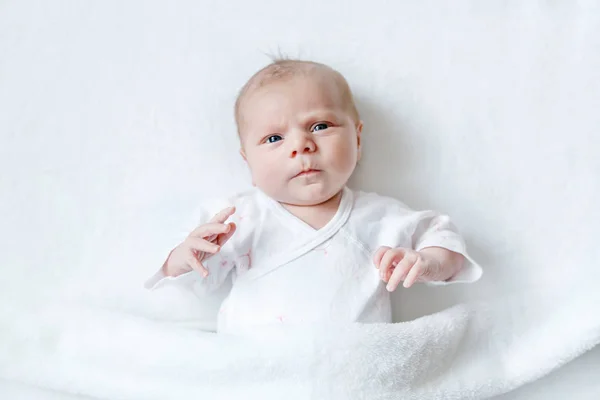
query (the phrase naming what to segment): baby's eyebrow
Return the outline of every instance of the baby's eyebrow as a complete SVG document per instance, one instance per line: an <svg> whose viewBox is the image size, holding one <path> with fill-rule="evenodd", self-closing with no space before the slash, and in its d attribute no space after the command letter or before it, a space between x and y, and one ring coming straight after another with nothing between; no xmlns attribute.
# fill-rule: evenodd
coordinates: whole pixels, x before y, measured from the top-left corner
<svg viewBox="0 0 600 400"><path fill-rule="evenodd" d="M303 120L308 121L308 120L327 119L337 119L338 117L338 113L331 109L321 109L323 110L318 110L312 111L303 116Z"/></svg>
<svg viewBox="0 0 600 400"><path fill-rule="evenodd" d="M261 134L262 133L271 134L280 133L286 130L285 125L279 124L268 124L263 127Z"/></svg>

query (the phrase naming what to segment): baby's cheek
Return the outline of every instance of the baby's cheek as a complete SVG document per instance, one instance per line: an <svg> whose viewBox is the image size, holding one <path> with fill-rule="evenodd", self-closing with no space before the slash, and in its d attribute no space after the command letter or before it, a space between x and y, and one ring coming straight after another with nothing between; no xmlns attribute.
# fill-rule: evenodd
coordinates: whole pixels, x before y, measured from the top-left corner
<svg viewBox="0 0 600 400"><path fill-rule="evenodd" d="M253 184L263 191L264 193L273 198L280 198L282 195L282 191L286 191L284 185L286 181L281 170L285 169L282 166L276 167L268 165L266 166L262 166L254 171L253 170L252 176Z"/></svg>
<svg viewBox="0 0 600 400"><path fill-rule="evenodd" d="M339 144L341 145L335 147L333 151L332 157L338 171L347 173L351 172L354 168L356 164L357 150L350 145L348 142L343 142Z"/></svg>

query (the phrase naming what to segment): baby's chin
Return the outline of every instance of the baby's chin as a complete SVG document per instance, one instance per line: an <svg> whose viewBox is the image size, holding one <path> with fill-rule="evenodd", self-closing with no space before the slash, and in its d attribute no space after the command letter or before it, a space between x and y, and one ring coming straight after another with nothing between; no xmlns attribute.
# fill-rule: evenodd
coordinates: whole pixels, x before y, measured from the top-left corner
<svg viewBox="0 0 600 400"><path fill-rule="evenodd" d="M298 206L315 206L323 203L329 200L340 192L341 188L329 188L314 184L288 190L282 193L271 196L276 200L281 203Z"/></svg>

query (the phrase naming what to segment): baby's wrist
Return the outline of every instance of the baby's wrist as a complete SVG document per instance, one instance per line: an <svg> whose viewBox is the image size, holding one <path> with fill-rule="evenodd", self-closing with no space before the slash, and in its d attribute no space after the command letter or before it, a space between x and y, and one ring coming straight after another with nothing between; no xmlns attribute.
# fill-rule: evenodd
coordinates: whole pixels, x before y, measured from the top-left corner
<svg viewBox="0 0 600 400"><path fill-rule="evenodd" d="M424 281L445 281L456 275L462 268L464 261L464 255L439 247L430 247L423 249L419 252L428 265L427 273L423 275Z"/></svg>
<svg viewBox="0 0 600 400"><path fill-rule="evenodd" d="M170 277L171 275L168 266L167 262L166 262L162 265L161 270L162 274L166 277Z"/></svg>

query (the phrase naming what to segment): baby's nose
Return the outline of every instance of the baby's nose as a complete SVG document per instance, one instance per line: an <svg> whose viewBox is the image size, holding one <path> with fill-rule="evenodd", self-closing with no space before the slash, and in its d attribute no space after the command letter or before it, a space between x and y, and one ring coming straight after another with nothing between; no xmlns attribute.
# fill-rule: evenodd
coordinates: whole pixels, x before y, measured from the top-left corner
<svg viewBox="0 0 600 400"><path fill-rule="evenodd" d="M295 150L293 150L291 155L294 157L301 153L308 153L314 151L311 146L306 145L301 151Z"/></svg>
<svg viewBox="0 0 600 400"><path fill-rule="evenodd" d="M310 153L315 151L316 149L316 145L313 140L305 137L298 141L292 149L291 154L291 158L295 157L300 154Z"/></svg>

